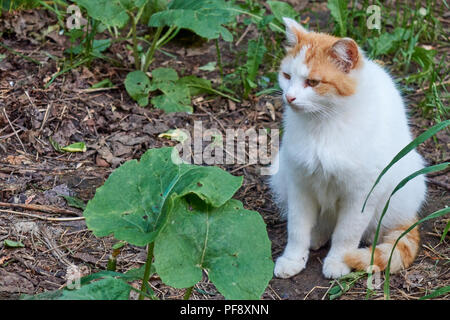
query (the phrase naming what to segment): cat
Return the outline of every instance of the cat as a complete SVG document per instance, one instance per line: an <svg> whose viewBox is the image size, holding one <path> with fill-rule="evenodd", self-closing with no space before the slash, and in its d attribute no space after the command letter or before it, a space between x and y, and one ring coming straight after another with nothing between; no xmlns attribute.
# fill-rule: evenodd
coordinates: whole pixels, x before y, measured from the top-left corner
<svg viewBox="0 0 450 320"><path fill-rule="evenodd" d="M286 57L281 62L279 80L284 104L283 125L284 129L280 150L271 168L270 186L276 202L287 219L288 240L284 252L276 261L274 273L279 278L290 278L305 269L310 249L317 250L331 240L331 247L323 263L322 271L326 278L339 278L355 269L368 271L371 259L371 247L359 247L361 241L372 242L379 219L388 197L401 179L424 167L424 159L414 150L392 167L383 177L369 198L365 210L361 212L365 198L381 171L403 147L412 140L403 100L391 77L382 67L367 58L354 40L309 31L292 19L284 18L288 45ZM388 210L382 222L380 237L375 250L373 271L385 269L394 243L401 233L418 220L418 212L425 200L426 194L425 178L419 175L392 197ZM400 240L393 254L390 270L396 272L409 266L416 257L419 247L420 236L417 226Z"/></svg>

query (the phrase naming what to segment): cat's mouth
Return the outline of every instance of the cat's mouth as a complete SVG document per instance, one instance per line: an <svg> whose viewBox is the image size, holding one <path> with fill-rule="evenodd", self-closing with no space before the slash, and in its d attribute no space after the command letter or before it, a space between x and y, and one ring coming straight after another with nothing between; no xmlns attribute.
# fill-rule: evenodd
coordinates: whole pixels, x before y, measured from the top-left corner
<svg viewBox="0 0 450 320"><path fill-rule="evenodd" d="M295 111L299 112L303 112L307 111L307 110L306 106L296 103L298 104L292 103L287 103L289 107L290 107Z"/></svg>

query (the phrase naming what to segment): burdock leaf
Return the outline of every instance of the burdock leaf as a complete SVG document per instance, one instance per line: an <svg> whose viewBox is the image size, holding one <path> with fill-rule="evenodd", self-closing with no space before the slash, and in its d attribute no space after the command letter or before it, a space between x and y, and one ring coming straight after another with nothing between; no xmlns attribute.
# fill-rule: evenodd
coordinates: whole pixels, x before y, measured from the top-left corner
<svg viewBox="0 0 450 320"><path fill-rule="evenodd" d="M117 27L122 28L128 21L129 17L126 11L123 7L120 0L76 0L75 3L83 7L87 10L89 16L95 19L100 21L107 26L113 27Z"/></svg>
<svg viewBox="0 0 450 320"><path fill-rule="evenodd" d="M130 295L131 287L126 283L122 280L110 277L108 277L98 281L92 282L86 285L80 287L79 289L69 290L66 289L62 291L62 295L56 299L59 300L128 300Z"/></svg>
<svg viewBox="0 0 450 320"><path fill-rule="evenodd" d="M151 72L153 77L150 88L150 91L154 91L159 90L162 94L152 98L151 102L156 108L161 109L168 113L173 112L192 112L191 99L189 87L183 83L179 81L178 74L174 69L168 68L157 68Z"/></svg>
<svg viewBox="0 0 450 320"><path fill-rule="evenodd" d="M220 35L226 41L232 41L233 38L231 34L223 25L231 22L238 13L232 9L232 5L224 0L174 0L169 3L168 9L154 14L149 21L149 26L157 27L164 26L175 26L193 31L200 36L209 39L217 39Z"/></svg>
<svg viewBox="0 0 450 320"><path fill-rule="evenodd" d="M128 93L140 106L144 106L148 105L148 97L150 90L150 80L146 74L142 71L133 71L128 74L125 81L125 88Z"/></svg>
<svg viewBox="0 0 450 320"><path fill-rule="evenodd" d="M95 196L88 204L84 212L88 228L93 231L96 236L100 237L113 234L116 239L126 241L131 244L143 246L153 241L165 223L168 212L172 209L168 200L173 193L181 197L190 194L194 194L203 201L212 206L217 207L222 205L233 196L242 183L242 177L236 177L217 167L204 167L181 163L174 148L149 149L139 160L130 160L114 171L108 178L103 186L97 189Z"/></svg>
<svg viewBox="0 0 450 320"><path fill-rule="evenodd" d="M161 232L155 242L155 264L156 270L166 284L178 288L190 287L202 279L202 270L207 270L210 279L221 293L228 299L259 299L272 277L273 271L273 262L271 258L271 245L267 235L265 223L257 212L245 210L240 201L230 200L218 208L206 205L194 197L174 198L173 209L166 225Z"/></svg>
<svg viewBox="0 0 450 320"><path fill-rule="evenodd" d="M161 109L168 113L173 112L185 112L192 113L193 109L191 105L191 101L189 88L185 85L172 82L163 82L165 83L160 83L158 89L164 94L152 98L151 102L156 108Z"/></svg>
<svg viewBox="0 0 450 320"><path fill-rule="evenodd" d="M276 19L279 24L283 26L284 25L283 21L283 17L289 17L287 18L297 19L298 15L299 15L297 11L294 9L292 7L289 3L280 1L267 1L267 3Z"/></svg>

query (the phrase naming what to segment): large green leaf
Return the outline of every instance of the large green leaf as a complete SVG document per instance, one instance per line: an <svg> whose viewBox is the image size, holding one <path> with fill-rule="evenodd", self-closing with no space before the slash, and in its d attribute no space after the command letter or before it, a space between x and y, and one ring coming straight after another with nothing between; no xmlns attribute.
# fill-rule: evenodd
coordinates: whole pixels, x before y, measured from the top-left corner
<svg viewBox="0 0 450 320"><path fill-rule="evenodd" d="M102 187L98 188L95 196L88 204L84 213L88 228L93 231L95 235L100 237L113 234L116 239L123 240L135 245L143 246L153 241L166 221L167 214L170 209L167 201L172 194L183 196L193 193L201 199L212 206L219 207L232 197L242 183L242 177L236 177L217 167L205 167L186 164L175 164L179 159L174 148L150 149L141 157L140 161L132 160L127 162L113 172Z"/></svg>
<svg viewBox="0 0 450 320"><path fill-rule="evenodd" d="M212 84L210 80L202 78L199 78L195 76L191 75L192 76L187 76L180 79L180 80L177 82L185 85L189 88L191 97L192 96L194 96L206 93L210 93L216 91L212 88Z"/></svg>
<svg viewBox="0 0 450 320"><path fill-rule="evenodd" d="M168 222L159 235L155 242L155 264L156 270L166 284L179 288L183 288L192 286L202 279L202 270L207 270L209 278L227 299L259 299L273 275L273 262L271 258L271 245L267 235L265 224L259 213L243 209L241 201L230 200L223 206L216 208L206 205L193 196L189 198L176 198Z"/></svg>
<svg viewBox="0 0 450 320"><path fill-rule="evenodd" d="M191 105L190 91L188 87L185 85L169 81L165 82L162 82L157 85L157 89L161 91L164 94L152 98L151 102L156 108L161 109L168 113L173 112L187 112L192 113L193 109Z"/></svg>
<svg viewBox="0 0 450 320"><path fill-rule="evenodd" d="M125 273L121 273L105 270L82 277L79 282L80 288L71 290L65 288L52 291L48 291L34 295L21 295L20 300L93 300L111 300L128 299L131 287L125 283L128 282L142 279L145 265L137 269L132 269ZM104 291L109 291L109 285L113 286L111 292L102 292L102 286ZM155 273L154 268L151 268L151 273Z"/></svg>
<svg viewBox="0 0 450 320"><path fill-rule="evenodd" d="M142 71L135 71L128 73L128 74L125 80L125 87L127 92L140 106L144 106L148 105L148 97L150 90L150 81L147 75Z"/></svg>
<svg viewBox="0 0 450 320"><path fill-rule="evenodd" d="M121 2L123 0L75 0L74 2L79 5L83 7L87 10L89 16L95 19L100 21L107 26L113 26L121 28L128 22L129 17Z"/></svg>
<svg viewBox="0 0 450 320"><path fill-rule="evenodd" d="M111 27L117 27L121 28L125 26L129 20L129 16L128 12L134 12L146 5L147 0L74 0L75 3L83 7L87 10L89 16L95 19L101 21L105 25Z"/></svg>
<svg viewBox="0 0 450 320"><path fill-rule="evenodd" d="M79 289L69 290L66 289L62 291L62 295L56 299L59 300L128 300L130 295L131 287L126 283L122 280L110 277L108 277L98 281L92 282L86 285L82 286Z"/></svg>
<svg viewBox="0 0 450 320"><path fill-rule="evenodd" d="M298 12L294 9L292 7L289 3L280 1L267 1L267 3L276 19L281 25L284 25L283 18L284 17L295 19L299 16Z"/></svg>
<svg viewBox="0 0 450 320"><path fill-rule="evenodd" d="M209 39L216 39L220 36L227 41L231 41L233 38L231 34L223 25L231 22L238 12L231 10L232 5L224 0L172 0L169 5L167 10L154 14L150 19L149 26L159 27L160 26L175 26L191 30L200 36Z"/></svg>
<svg viewBox="0 0 450 320"><path fill-rule="evenodd" d="M153 78L151 84L150 91L160 90L163 94L152 98L151 102L156 108L164 110L166 112L192 112L190 90L187 85L179 81L178 74L174 69L168 68L158 68L152 71Z"/></svg>

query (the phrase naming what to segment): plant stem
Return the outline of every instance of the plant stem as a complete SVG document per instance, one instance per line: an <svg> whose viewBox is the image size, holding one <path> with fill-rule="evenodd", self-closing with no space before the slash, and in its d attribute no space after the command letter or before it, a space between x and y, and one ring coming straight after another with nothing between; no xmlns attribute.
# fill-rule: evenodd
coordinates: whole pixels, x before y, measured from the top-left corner
<svg viewBox="0 0 450 320"><path fill-rule="evenodd" d="M220 73L221 77L221 81L222 83L223 79L224 76L222 62L220 49L218 39L215 39L215 43L217 55L217 60Z"/></svg>
<svg viewBox="0 0 450 320"><path fill-rule="evenodd" d="M49 82L44 86L44 89L47 89L53 82L57 77L71 70L72 69L74 69L83 64L90 61L93 58L89 57L87 57L80 60L79 61L72 65L72 64L68 67L64 69L53 76Z"/></svg>
<svg viewBox="0 0 450 320"><path fill-rule="evenodd" d="M231 8L228 10L232 11L237 12L240 14L245 14L259 21L263 20L263 17L252 13L248 11L237 8ZM285 29L272 22L270 22L269 25L274 29L279 32L284 33L285 31Z"/></svg>
<svg viewBox="0 0 450 320"><path fill-rule="evenodd" d="M147 259L146 261L144 273L143 280L141 288L141 291L147 293L148 281L150 277L150 273L152 264L153 256L154 242L148 244L147 253ZM144 300L144 295L140 294L138 299L140 300Z"/></svg>
<svg viewBox="0 0 450 320"><path fill-rule="evenodd" d="M181 28L175 27L177 26L173 26L169 28L169 29L158 41L156 47L157 49L163 46L175 36L177 36L176 35L180 29ZM176 32L173 32L174 31Z"/></svg>
<svg viewBox="0 0 450 320"><path fill-rule="evenodd" d="M192 293L194 286L192 286L188 288L187 289L184 296L184 300L189 300L190 297Z"/></svg>
<svg viewBox="0 0 450 320"><path fill-rule="evenodd" d="M17 56L21 57L26 60L34 63L38 65L42 65L42 63L41 62L29 57L22 54L18 52L4 44L0 42L0 47L2 47L4 48L13 54L17 55Z"/></svg>
<svg viewBox="0 0 450 320"><path fill-rule="evenodd" d="M190 87L199 88L210 92L224 97L238 103L242 102L240 100L236 98L224 93L213 88L205 88L204 86L192 84L189 84Z"/></svg>
<svg viewBox="0 0 450 320"><path fill-rule="evenodd" d="M164 27L158 27L152 41L152 43L145 56L143 69L140 69L145 72L146 72L153 59L154 54L156 50L157 44L162 32L163 28Z"/></svg>
<svg viewBox="0 0 450 320"><path fill-rule="evenodd" d="M136 28L136 20L133 14L129 13L129 15L132 25L132 29L133 49L133 54L135 62L135 66L136 70L140 70L140 65L141 67L138 49L137 33Z"/></svg>

